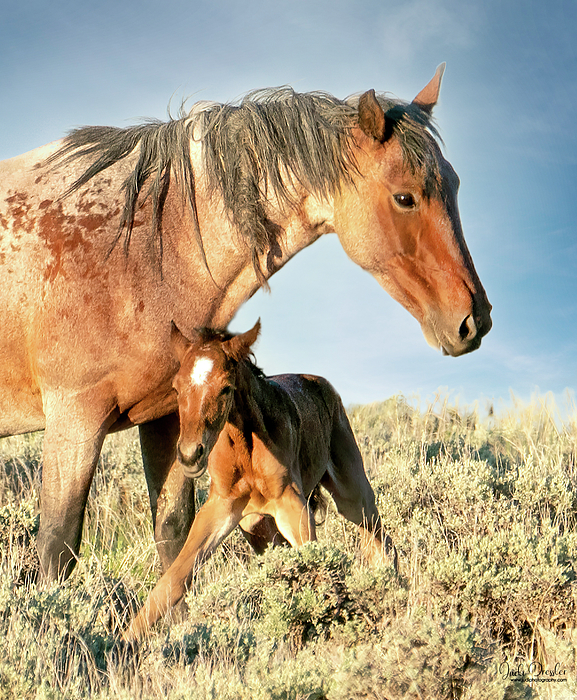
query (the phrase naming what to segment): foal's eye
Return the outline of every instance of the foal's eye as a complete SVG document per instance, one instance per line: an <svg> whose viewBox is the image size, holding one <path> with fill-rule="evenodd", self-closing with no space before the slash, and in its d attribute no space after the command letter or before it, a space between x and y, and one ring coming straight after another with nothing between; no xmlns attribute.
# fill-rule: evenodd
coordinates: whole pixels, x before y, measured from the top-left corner
<svg viewBox="0 0 577 700"><path fill-rule="evenodd" d="M224 387L223 387L219 394L222 396L226 396L230 395L233 389L233 387L229 385Z"/></svg>
<svg viewBox="0 0 577 700"><path fill-rule="evenodd" d="M398 206L404 209L411 209L416 206L416 202L412 194L408 193L394 194L393 198Z"/></svg>

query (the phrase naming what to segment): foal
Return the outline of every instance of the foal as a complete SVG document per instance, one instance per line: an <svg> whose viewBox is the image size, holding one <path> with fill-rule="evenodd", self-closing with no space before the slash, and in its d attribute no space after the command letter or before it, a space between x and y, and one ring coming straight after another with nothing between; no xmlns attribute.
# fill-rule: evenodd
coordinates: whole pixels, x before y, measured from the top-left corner
<svg viewBox="0 0 577 700"><path fill-rule="evenodd" d="M371 561L387 560L396 567L396 551L389 536L385 534L375 503L375 497L364 470L362 459L340 398L328 381L316 376L291 374L267 377L250 361L251 349L260 331L260 321L249 331L237 336L218 331L202 330L196 342L189 342L173 326L172 345L181 366L172 383L177 392L181 426L177 454L187 477L200 477L208 468L211 480L208 498L197 514L182 550L151 593L146 603L123 637L131 641L142 636L154 622L181 599L192 579L194 571L239 524L255 551L262 552L279 533L294 547L316 538L314 518L308 500L319 484L327 489L344 517L360 526L363 553Z"/></svg>

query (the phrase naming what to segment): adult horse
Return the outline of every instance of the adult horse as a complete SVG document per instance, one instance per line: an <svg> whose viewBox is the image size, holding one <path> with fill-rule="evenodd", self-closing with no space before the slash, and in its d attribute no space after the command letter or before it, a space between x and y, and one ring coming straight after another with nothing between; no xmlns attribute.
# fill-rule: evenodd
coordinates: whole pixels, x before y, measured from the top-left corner
<svg viewBox="0 0 577 700"><path fill-rule="evenodd" d="M490 307L463 238L456 201L458 177L441 153L430 117L437 100L444 66L410 104L370 92L343 102L325 93L298 94L287 88L254 93L235 106L203 103L168 123L151 122L129 128L89 127L72 131L68 137L0 164L0 323L0 436L45 429L38 551L45 579L68 576L77 558L87 496L104 437L110 431L139 424L144 464L161 563L166 570L183 544L194 516L192 484L173 463L179 428L171 379L177 368L170 349L171 321L190 337L198 326L226 326L242 303L292 257L325 233L336 232L347 254L417 318L429 343L454 356L477 349L490 327Z"/></svg>

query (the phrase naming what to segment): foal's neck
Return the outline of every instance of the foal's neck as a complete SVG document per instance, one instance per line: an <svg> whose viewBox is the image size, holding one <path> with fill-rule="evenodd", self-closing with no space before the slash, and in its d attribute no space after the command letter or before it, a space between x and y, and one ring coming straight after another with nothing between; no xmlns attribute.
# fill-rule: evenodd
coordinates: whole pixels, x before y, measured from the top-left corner
<svg viewBox="0 0 577 700"><path fill-rule="evenodd" d="M253 433L261 435L265 432L266 410L268 403L268 397L271 392L271 388L266 378L259 371L254 369L248 361L239 362L237 373L237 380L234 398L234 403L227 421L240 430L243 435L248 436Z"/></svg>

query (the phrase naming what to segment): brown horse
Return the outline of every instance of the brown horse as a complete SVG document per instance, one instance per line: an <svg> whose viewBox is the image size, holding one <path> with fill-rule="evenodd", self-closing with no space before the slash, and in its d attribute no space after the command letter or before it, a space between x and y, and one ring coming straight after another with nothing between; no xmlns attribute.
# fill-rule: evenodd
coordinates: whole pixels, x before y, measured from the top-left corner
<svg viewBox="0 0 577 700"><path fill-rule="evenodd" d="M276 529L293 547L316 539L313 509L309 507L309 499L319 484L327 488L343 517L360 526L363 550L369 560L390 561L396 568L396 552L384 530L376 507L374 494L365 473L361 456L340 398L329 382L321 377L295 374L267 377L250 361L249 354L261 328L259 322L242 336L202 329L197 340L189 343L175 327L172 334L175 351L181 364L173 383L177 393L181 428L178 444L178 456L187 477L199 477L208 469L211 479L208 498L197 514L182 550L151 593L146 603L125 634L125 639L130 641L141 637L157 619L181 599L192 579L194 571L239 524L256 551L262 551ZM273 517L275 528L263 519Z"/></svg>
<svg viewBox="0 0 577 700"><path fill-rule="evenodd" d="M139 424L145 470L161 560L165 569L174 560L188 533L194 513L190 492L193 482L173 467L179 427L171 381L177 368L170 349L171 320L188 336L199 326L225 327L242 303L293 256L325 233L336 231L346 252L419 320L428 341L454 356L476 349L491 326L490 307L464 241L456 203L458 178L440 150L429 116L439 94L442 69L409 105L371 92L345 101L320 93L298 94L286 88L250 95L238 105L203 104L167 123L151 122L126 128L88 127L76 130L66 138L0 164L0 436L45 429L40 527L37 544L45 578L67 577L78 556L85 504L104 436L110 431Z"/></svg>

